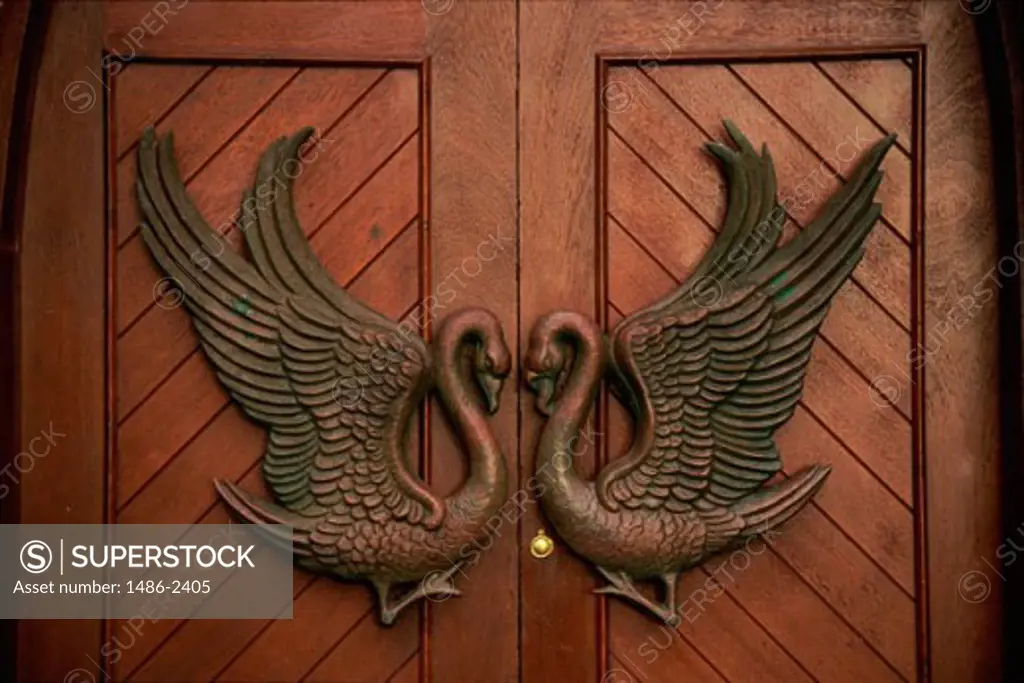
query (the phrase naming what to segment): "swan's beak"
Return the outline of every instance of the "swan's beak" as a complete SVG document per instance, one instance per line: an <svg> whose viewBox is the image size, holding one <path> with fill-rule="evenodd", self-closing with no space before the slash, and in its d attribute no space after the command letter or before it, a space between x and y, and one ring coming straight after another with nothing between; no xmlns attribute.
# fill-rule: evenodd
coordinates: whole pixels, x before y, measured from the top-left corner
<svg viewBox="0 0 1024 683"><path fill-rule="evenodd" d="M486 406L488 414L493 415L497 412L500 406L500 396L503 385L503 379L493 375L481 372L476 375L481 391L486 401Z"/></svg>
<svg viewBox="0 0 1024 683"><path fill-rule="evenodd" d="M546 374L527 370L525 376L528 384L531 389L537 396L536 406L539 412L548 417L554 412L554 398L556 383L554 378Z"/></svg>

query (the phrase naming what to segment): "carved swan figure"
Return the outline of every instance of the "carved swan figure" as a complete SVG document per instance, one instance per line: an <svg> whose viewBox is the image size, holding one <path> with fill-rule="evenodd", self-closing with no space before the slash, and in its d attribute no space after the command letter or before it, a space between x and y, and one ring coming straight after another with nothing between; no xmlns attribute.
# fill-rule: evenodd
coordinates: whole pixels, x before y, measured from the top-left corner
<svg viewBox="0 0 1024 683"><path fill-rule="evenodd" d="M202 346L223 387L251 418L268 429L269 439L263 459L263 475L277 502L258 499L229 482L216 481L217 491L238 517L254 524L286 524L293 529L288 539L300 567L342 578L369 580L377 590L380 622L391 625L402 608L427 595L458 593L449 585L460 549L487 534L483 525L506 499L505 461L479 404L482 397L490 413L496 412L502 384L510 369L510 357L498 321L487 311L469 308L446 318L430 351L418 335L403 335L396 324L355 300L329 276L314 254L293 212L290 164L298 163L300 148L313 132L311 128L273 143L261 158L254 187L243 197L242 226L252 262L222 246L187 195L178 172L170 135L158 143L151 128L140 142L137 193L144 217L142 236L159 266L178 283ZM470 475L459 491L443 501L431 493L410 468L408 431L417 406L430 387L436 388L470 454ZM392 585L420 582L401 597L391 596ZM476 386L464 376L467 354Z"/></svg>
<svg viewBox="0 0 1024 683"><path fill-rule="evenodd" d="M627 598L670 623L676 623L675 584L678 573L783 523L806 505L827 479L831 467L816 464L770 486L765 483L782 468L773 435L793 414L800 397L813 343L834 295L864 254L864 242L881 212L873 200L883 174L877 169L896 136L881 139L865 156L847 183L827 204L818 218L787 244L777 247L785 213L776 201L774 166L766 148L759 154L730 122L724 124L738 150L713 142L707 148L723 162L729 181L729 204L722 233L685 283L666 297L621 321L608 339L586 316L570 312L554 312L540 319L532 329L525 363L527 380L537 395L537 408L549 417L539 440L535 472L546 481L541 504L558 533L575 552L593 563L610 584L597 591ZM594 482L584 481L575 473L569 456L606 373L613 391L635 416L635 438L628 453L604 467ZM652 578L664 582L666 599L660 605L639 591L633 581Z"/></svg>

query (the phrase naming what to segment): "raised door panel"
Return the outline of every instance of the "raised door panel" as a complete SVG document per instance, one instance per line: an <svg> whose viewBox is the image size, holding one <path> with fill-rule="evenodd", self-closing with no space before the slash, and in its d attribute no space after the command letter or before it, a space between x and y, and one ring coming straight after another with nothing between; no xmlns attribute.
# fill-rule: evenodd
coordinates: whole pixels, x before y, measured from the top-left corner
<svg viewBox="0 0 1024 683"><path fill-rule="evenodd" d="M112 230L117 242L114 263L117 306L114 310L117 426L114 459L113 519L119 523L225 523L229 516L212 487L213 479L227 479L268 497L259 468L266 440L263 430L249 422L224 392L208 365L184 307L181 286L157 270L137 228L139 213L135 196L137 139L147 125L161 133L174 132L179 165L189 193L226 248L241 249L240 196L252 184L259 157L273 141L305 124L318 130L300 165L291 170L299 219L317 256L333 277L359 299L394 320L407 320L429 287L424 261L431 246L424 227L420 182L428 123L424 112L422 70L410 67L241 66L218 64L131 63L114 76L111 137L116 156ZM330 680L342 673L353 680L385 680L419 651L419 621L415 610L390 630L376 624L370 591L295 571L293 619L285 621L214 622L161 619L156 623L121 622L112 627L111 659L117 679L145 681L200 680Z"/></svg>
<svg viewBox="0 0 1024 683"><path fill-rule="evenodd" d="M834 469L823 491L769 543L750 544L684 576L679 587L680 628L651 628L649 620L620 602L611 602L608 626L609 650L634 680L671 681L682 661L690 661L702 681L912 680L916 677L915 524L912 364L913 281L916 232L911 218L916 60L896 53L888 58L852 61L844 59L675 64L643 69L635 63L605 63L601 144L604 151L603 216L598 237L603 249L606 324L609 330L625 316L656 301L683 282L712 243L723 222L728 198L721 165L703 146L728 139L721 120L730 119L756 146L767 145L776 168L779 201L786 211L783 244L807 225L849 174L863 152L886 133L901 135L882 167L885 177L878 196L885 210L867 243L865 258L833 302L811 357L803 400L777 439L786 475L820 462ZM618 401L607 400L607 452L615 455L627 448L632 426ZM731 284L711 273L704 305L710 305Z"/></svg>

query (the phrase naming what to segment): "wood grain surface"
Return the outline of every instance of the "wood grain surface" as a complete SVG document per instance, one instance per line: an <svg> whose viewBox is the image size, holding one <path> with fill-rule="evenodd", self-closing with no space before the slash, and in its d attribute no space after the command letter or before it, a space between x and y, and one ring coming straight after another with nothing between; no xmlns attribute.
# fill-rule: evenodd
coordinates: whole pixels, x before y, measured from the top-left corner
<svg viewBox="0 0 1024 683"><path fill-rule="evenodd" d="M175 135L179 164L189 192L228 248L241 249L241 235L229 225L262 151L276 137L312 124L323 138L295 184L298 215L314 249L338 283L391 318L408 320L426 337L455 308L480 304L496 312L517 360L537 317L559 307L583 311L608 328L682 282L717 234L725 211L727 187L703 144L723 138L723 117L771 151L787 210L785 240L800 232L850 173L862 150L889 131L900 137L883 165L882 214L859 267L837 296L813 352L803 400L778 438L786 475L818 461L834 467L825 489L772 543L714 560L680 578L679 594L693 617L670 630L620 602L593 595L599 578L560 542L545 561L528 554L529 540L547 525L535 502L534 448L542 421L516 370L505 385L500 412L491 420L516 485L479 558L457 582L463 596L408 612L391 630L377 626L368 589L296 572L291 620L124 622L22 622L18 628L18 672L25 681L59 681L75 669L121 681L570 682L767 681L993 681L1001 674L1002 562L997 296L1020 260L998 260L988 104L972 18L958 2L735 0L683 3L664 0L427 0L159 3L128 1L55 5L37 76L20 231L0 231L17 263L18 433L22 439L52 425L64 434L58 457L40 459L17 490L23 522L217 523L228 520L210 482L219 476L265 494L258 465L266 437L231 404L202 356L187 316L140 241L134 195L136 142L146 125ZM441 495L454 489L466 472L461 445L435 402L421 409L415 439L422 475ZM628 448L632 424L615 399L602 394L575 466L587 477ZM0 105L11 90L6 66L0 74ZM114 642L119 656L102 658L99 647Z"/></svg>
<svg viewBox="0 0 1024 683"><path fill-rule="evenodd" d="M94 81L74 92L81 98L66 107L68 87L89 78L87 68L99 69L103 6L87 3L54 6L37 77L31 136L26 165L23 223L20 227L19 252L19 434L26 440L51 427L64 435L46 458L37 458L19 483L21 523L102 523L108 492L106 462L109 454L110 376L107 338L109 285L107 255L107 223L103 83ZM32 620L19 625L18 662L20 677L30 681L62 680L69 671L91 665L86 656L97 654L103 623L89 620L51 621Z"/></svg>

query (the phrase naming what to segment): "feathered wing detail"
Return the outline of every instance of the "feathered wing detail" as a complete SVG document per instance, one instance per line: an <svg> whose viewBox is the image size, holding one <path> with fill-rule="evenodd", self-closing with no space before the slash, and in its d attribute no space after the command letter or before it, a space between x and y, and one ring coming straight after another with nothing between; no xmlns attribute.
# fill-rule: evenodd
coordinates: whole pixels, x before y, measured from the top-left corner
<svg viewBox="0 0 1024 683"><path fill-rule="evenodd" d="M731 293L718 303L715 315L697 306L674 315L662 310L650 319L638 318L628 327L615 332L615 353L626 377L639 388L642 419L638 426L637 444L645 456L614 461L601 472L598 482L598 494L629 507L666 508L672 512L682 512L707 493L716 459L728 458L731 444L722 439L712 421L713 410L736 390L768 347L773 325L771 300L752 286ZM767 468L778 469L769 461ZM622 476L614 476L621 467Z"/></svg>
<svg viewBox="0 0 1024 683"><path fill-rule="evenodd" d="M232 484L220 484L221 494L242 513L292 523L330 513L357 519L401 519L435 528L444 515L444 505L407 470L402 431L426 388L430 359L422 339L404 340L395 324L355 301L331 279L311 251L292 210L290 167L309 131L273 144L260 162L255 187L245 194L242 226L254 263L222 245L188 197L177 168L170 135L159 143L150 128L140 142L137 193L143 215L142 236L157 262L181 289L202 346L224 388L249 416L269 429L269 440L263 463L265 479L284 510L241 494Z"/></svg>
<svg viewBox="0 0 1024 683"><path fill-rule="evenodd" d="M258 165L255 186L243 196L242 225L248 247L258 270L281 290L320 301L355 320L376 325L397 333L394 323L349 295L344 288L339 287L314 253L296 216L292 193L295 180L302 174L305 161L301 149L315 131L308 126L290 138L280 138L267 149ZM419 337L410 335L403 343L413 347L423 358L430 358L425 343Z"/></svg>
<svg viewBox="0 0 1024 683"><path fill-rule="evenodd" d="M765 145L759 154L738 128L729 121L724 121L724 127L736 146L736 150L717 142L707 143L706 149L723 162L728 185L728 203L725 222L717 239L685 283L658 302L625 318L631 320L658 310L671 310L684 302L694 300L702 302L716 298L722 291L720 285L732 283L742 273L758 266L771 254L782 233L785 214L776 197L777 183L773 160Z"/></svg>
<svg viewBox="0 0 1024 683"><path fill-rule="evenodd" d="M792 416L800 397L814 339L835 293L862 259L864 241L881 213L873 199L881 180L880 163L896 136L885 137L866 154L847 184L832 197L820 214L803 232L781 248L776 247L783 216L774 199L774 173L766 150L759 157L732 124L725 125L740 152L720 146L710 148L724 163L731 182L729 209L721 236L686 283L663 300L625 319L613 332L612 353L642 409L631 454L608 465L598 477L597 492L604 506L671 510L730 508L735 515L751 514L750 524L764 523L769 513L784 519L800 508L791 492L813 493L828 473L824 468L802 472L791 483L765 489L749 512L745 507L756 490L782 468L772 435ZM750 192L752 187L772 188L770 196ZM722 520L723 531L735 523L732 513Z"/></svg>

